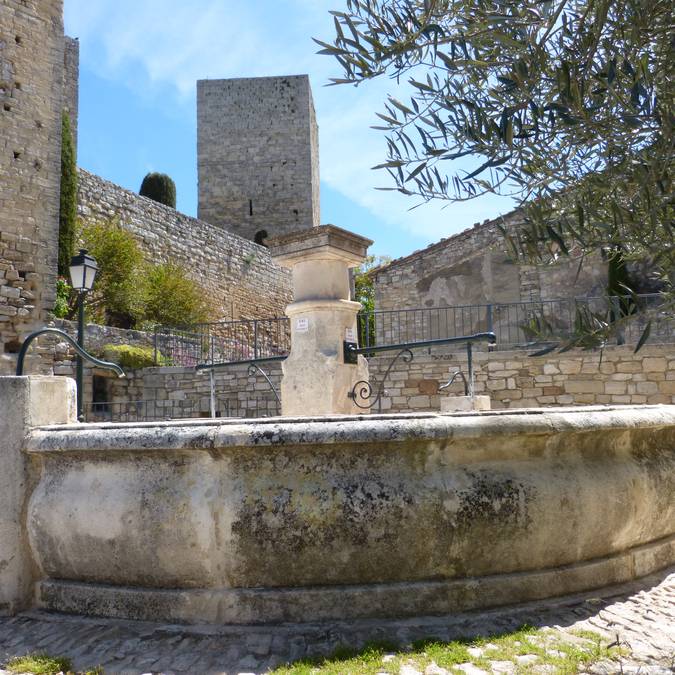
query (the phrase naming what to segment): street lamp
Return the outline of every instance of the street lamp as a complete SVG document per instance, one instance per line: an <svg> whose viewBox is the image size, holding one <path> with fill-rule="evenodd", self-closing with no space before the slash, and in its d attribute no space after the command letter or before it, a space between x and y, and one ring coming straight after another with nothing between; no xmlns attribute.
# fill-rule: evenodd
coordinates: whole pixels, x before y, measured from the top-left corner
<svg viewBox="0 0 675 675"><path fill-rule="evenodd" d="M80 252L71 259L69 270L72 288L78 293L78 329L77 342L80 347L84 349L84 303L86 294L92 289L98 268L96 261L93 257L87 254L87 250L80 248ZM81 356L77 354L77 369L76 373L77 391L77 415L80 422L84 421L83 390L83 361Z"/></svg>

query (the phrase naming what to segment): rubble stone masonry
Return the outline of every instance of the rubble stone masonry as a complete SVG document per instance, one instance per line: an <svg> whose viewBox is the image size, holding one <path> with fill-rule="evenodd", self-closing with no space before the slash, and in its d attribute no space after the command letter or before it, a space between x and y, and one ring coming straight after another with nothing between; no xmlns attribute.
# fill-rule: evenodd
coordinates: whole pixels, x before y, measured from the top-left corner
<svg viewBox="0 0 675 675"><path fill-rule="evenodd" d="M197 87L199 202L199 218L252 240L264 230L270 238L320 224L318 130L308 75L199 81Z"/></svg>
<svg viewBox="0 0 675 675"><path fill-rule="evenodd" d="M606 264L594 255L588 256L579 271L579 259L563 260L557 264L538 267L512 264L507 255L499 226L512 227L521 219L517 210L501 218L486 221L388 264L374 272L376 310L392 310L416 308L432 308L497 303L525 302L590 295L603 295L607 280Z"/></svg>
<svg viewBox="0 0 675 675"><path fill-rule="evenodd" d="M57 260L59 213L61 116L63 97L64 40L62 18L63 0L4 0L0 5L0 374L11 373L15 366L16 353L25 334L45 321L54 304Z"/></svg>
<svg viewBox="0 0 675 675"><path fill-rule="evenodd" d="M230 320L282 316L291 296L289 273L272 261L267 249L210 224L185 215L171 208L127 190L81 169L79 173L79 215L85 221L97 221L102 222L119 219L120 224L135 236L149 262L156 263L170 262L182 266L206 291L217 312L215 319Z"/></svg>

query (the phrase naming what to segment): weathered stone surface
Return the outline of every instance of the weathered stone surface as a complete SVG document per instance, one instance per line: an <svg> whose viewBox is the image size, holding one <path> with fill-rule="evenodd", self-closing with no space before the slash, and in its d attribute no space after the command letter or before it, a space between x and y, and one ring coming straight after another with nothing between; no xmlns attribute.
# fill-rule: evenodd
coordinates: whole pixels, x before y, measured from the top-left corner
<svg viewBox="0 0 675 675"><path fill-rule="evenodd" d="M62 424L72 422L76 419L74 381L64 378L0 377L0 614L13 613L29 606L32 593L32 582L36 573L28 545L25 523L25 509L30 492L30 481L27 458L22 452L25 438L30 428L42 424Z"/></svg>
<svg viewBox="0 0 675 675"><path fill-rule="evenodd" d="M0 271L5 272L0 288L0 317L10 317L0 321L0 373L13 373L17 345L23 335L45 319L54 302L57 265L60 171L61 115L63 99L64 42L61 0L5 0L0 5L0 211Z"/></svg>
<svg viewBox="0 0 675 675"><path fill-rule="evenodd" d="M330 225L325 225L279 237L269 242L272 258L291 269L293 282L293 302L285 309L291 323L291 352L282 364L281 401L283 415L357 414L360 410L350 395L357 383L368 383L368 367L364 356L356 356L356 363L349 363L344 354L344 341L357 345L357 314L361 307L360 303L350 300L349 270L364 261L371 240Z"/></svg>
<svg viewBox="0 0 675 675"><path fill-rule="evenodd" d="M675 409L666 406L506 413L349 417L248 423L209 423L67 427L38 430L29 436L28 451L44 461L44 472L31 500L28 519L33 549L48 579L40 585L41 602L48 607L140 618L241 622L432 613L523 601L616 583L671 564L675 555L675 455Z"/></svg>
<svg viewBox="0 0 675 675"><path fill-rule="evenodd" d="M458 412L462 412L486 410L491 410L490 396L441 396L441 413Z"/></svg>
<svg viewBox="0 0 675 675"><path fill-rule="evenodd" d="M100 221L116 217L122 226L134 235L147 258L155 263L175 263L185 268L205 290L217 313L216 318L231 320L281 316L291 297L290 275L272 260L267 249L215 225L190 217L80 169L79 174L79 215L85 222Z"/></svg>
<svg viewBox="0 0 675 675"><path fill-rule="evenodd" d="M258 232L264 231L271 237L320 224L318 130L308 75L290 76L197 81L199 203L199 218L252 240Z"/></svg>
<svg viewBox="0 0 675 675"><path fill-rule="evenodd" d="M579 273L579 259L574 256L549 266L514 265L506 251L506 245L499 229L502 225L510 229L519 223L522 217L516 209L502 217L485 221L384 266L374 273L376 310L393 310L423 308L439 308L437 312L410 314L405 330L439 336L469 334L486 330L485 311L477 306L471 309L465 306L492 303L505 303L501 310L493 313L494 326L499 334L506 336L509 345L527 341L520 326L528 319L517 303L604 294L606 282L606 263L597 255L586 258ZM546 313L555 326L559 309L554 301ZM386 338L387 328L383 321L382 333Z"/></svg>

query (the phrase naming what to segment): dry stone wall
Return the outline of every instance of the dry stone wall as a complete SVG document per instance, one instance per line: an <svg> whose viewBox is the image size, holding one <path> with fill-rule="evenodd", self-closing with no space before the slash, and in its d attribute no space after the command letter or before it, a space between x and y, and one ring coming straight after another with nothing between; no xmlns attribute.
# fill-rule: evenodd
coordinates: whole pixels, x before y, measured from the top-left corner
<svg viewBox="0 0 675 675"><path fill-rule="evenodd" d="M185 215L154 201L122 188L84 170L79 169L79 198L78 213L84 221L105 221L118 218L121 225L135 236L148 260L154 263L175 263L181 265L206 290L209 300L216 306L218 319L229 320L282 316L291 297L290 274L272 260L267 249L243 238L227 232L221 228Z"/></svg>
<svg viewBox="0 0 675 675"><path fill-rule="evenodd" d="M199 203L199 218L253 240L258 232L266 231L269 238L320 224L318 130L308 75L296 76L198 81L197 90Z"/></svg>
<svg viewBox="0 0 675 675"><path fill-rule="evenodd" d="M59 211L61 124L63 96L64 41L62 17L63 0L4 0L0 5L0 374L12 373L20 343L26 333L47 320L47 313L54 305L57 262Z"/></svg>

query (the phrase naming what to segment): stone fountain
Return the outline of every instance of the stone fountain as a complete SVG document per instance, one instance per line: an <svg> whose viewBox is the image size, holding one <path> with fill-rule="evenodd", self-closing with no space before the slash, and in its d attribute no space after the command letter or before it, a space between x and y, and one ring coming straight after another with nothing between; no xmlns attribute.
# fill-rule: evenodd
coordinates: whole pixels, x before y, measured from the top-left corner
<svg viewBox="0 0 675 675"><path fill-rule="evenodd" d="M364 257L367 240L329 226L276 241L274 252L292 271L296 297L289 309L294 344L283 373L284 418L124 424L73 424L72 387L66 378L0 378L0 411L11 410L11 418L0 417L0 612L35 606L54 611L154 621L235 624L410 616L447 613L522 602L590 590L601 596L607 586L640 577L675 563L675 406L623 406L442 414L352 415L347 393L355 381L365 379L365 362L345 363L342 346L354 336L357 304L348 300L347 269Z"/></svg>

